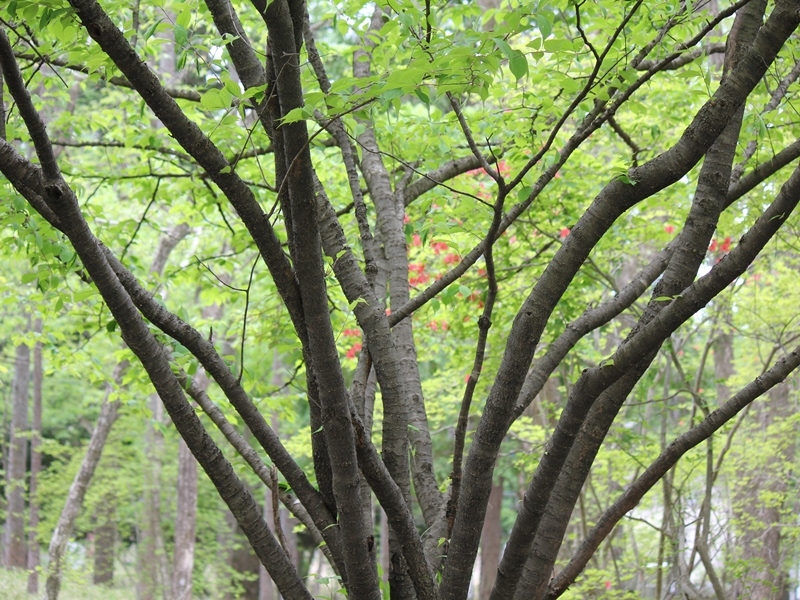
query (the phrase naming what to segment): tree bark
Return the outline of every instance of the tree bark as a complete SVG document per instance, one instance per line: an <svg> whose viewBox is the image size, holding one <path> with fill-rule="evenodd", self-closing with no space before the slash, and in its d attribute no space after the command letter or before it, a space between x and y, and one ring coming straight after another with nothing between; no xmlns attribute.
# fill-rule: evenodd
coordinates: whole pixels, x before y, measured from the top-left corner
<svg viewBox="0 0 800 600"><path fill-rule="evenodd" d="M153 394L148 398L152 417L146 427L145 436L145 452L143 506L140 521L141 525L137 531L137 559L139 571L138 586L138 596L143 600L154 600L161 597L168 583L163 574L163 564L166 560L162 528L161 503L161 479L164 436L160 429L164 424L164 408L157 394Z"/></svg>
<svg viewBox="0 0 800 600"><path fill-rule="evenodd" d="M5 566L12 568L27 568L27 555L25 535L25 479L28 442L26 434L28 427L30 360L30 349L27 344L21 343L16 346L14 372L12 384L12 413L8 459L8 470L6 476L7 514L5 532Z"/></svg>
<svg viewBox="0 0 800 600"><path fill-rule="evenodd" d="M230 556L230 566L233 576L231 585L236 585L238 590L235 595L230 592L225 596L231 600L259 600L259 561L246 539L235 520L229 517L228 522L233 528L233 547Z"/></svg>
<svg viewBox="0 0 800 600"><path fill-rule="evenodd" d="M31 464L29 490L29 528L27 569L29 569L27 588L29 594L38 594L38 569L40 562L40 551L38 535L39 513L39 502L37 495L39 474L41 470L42 456L40 449L41 441L42 417L42 388L43 380L42 347L41 341L37 340L34 346L34 360L32 377L33 397L33 405L31 431ZM34 324L34 331L39 335L42 331L42 321L39 317Z"/></svg>
<svg viewBox="0 0 800 600"><path fill-rule="evenodd" d="M192 596L192 574L194 563L197 493L198 468L196 460L187 447L185 441L181 438L179 442L177 496L177 511L175 525L175 538L174 561L172 584L172 600L190 600Z"/></svg>
<svg viewBox="0 0 800 600"><path fill-rule="evenodd" d="M116 529L115 517L116 499L112 494L108 494L103 499L95 515L98 523L95 529L94 548L93 583L97 585L109 584L113 583L115 554Z"/></svg>

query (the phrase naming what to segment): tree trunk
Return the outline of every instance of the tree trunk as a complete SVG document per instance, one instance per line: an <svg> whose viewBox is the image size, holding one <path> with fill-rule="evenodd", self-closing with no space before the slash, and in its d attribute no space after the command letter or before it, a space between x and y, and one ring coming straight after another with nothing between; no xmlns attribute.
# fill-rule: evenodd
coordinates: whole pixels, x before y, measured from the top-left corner
<svg viewBox="0 0 800 600"><path fill-rule="evenodd" d="M177 511L175 525L175 535L174 566L172 584L172 600L190 600L192 596L192 575L194 559L198 472L196 460L189 450L182 437L179 442L177 494Z"/></svg>
<svg viewBox="0 0 800 600"><path fill-rule="evenodd" d="M501 477L499 482L492 486L481 538L481 550L479 600L488 600L496 579L500 555L502 534L501 519L503 488L503 482Z"/></svg>
<svg viewBox="0 0 800 600"><path fill-rule="evenodd" d="M228 592L225 597L229 600L259 600L259 561L253 550L234 519L229 515L228 521L233 526L233 547L230 557L230 565L233 576L232 583L237 585L238 589L236 594Z"/></svg>
<svg viewBox="0 0 800 600"><path fill-rule="evenodd" d="M151 394L150 401L152 420L145 431L146 457L147 463L144 469L144 512L137 548L137 557L140 570L139 587L139 597L143 600L154 600L158 597L166 595L173 587L163 538L161 508L161 478L164 436L160 428L165 422L164 406L158 394ZM150 268L150 272L158 275L162 274L171 253L177 245L191 230L187 224L182 223L173 227L161 237L157 251ZM162 58L162 67L169 64L170 56L174 59L174 45L169 43ZM176 523L176 537L180 528L185 534L189 527ZM191 570L193 563L193 549L192 547L188 581L191 582ZM191 519L192 540L194 537L194 515ZM182 559L184 570L188 559L185 555ZM194 495L196 499L196 465L195 468L195 490ZM179 487L181 474L179 465ZM167 69L167 73L175 72ZM179 503L178 511L182 508Z"/></svg>
<svg viewBox="0 0 800 600"><path fill-rule="evenodd" d="M108 402L113 385L109 382L97 423L93 432L82 464L72 483L65 503L50 542L48 573L46 584L46 600L57 600L61 585L63 558L76 520L81 510L85 495L101 457L105 442L118 413L119 401ZM128 363L120 363L115 370L114 380L118 382Z"/></svg>
<svg viewBox="0 0 800 600"><path fill-rule="evenodd" d="M98 525L95 530L94 547L94 563L93 582L96 585L109 584L113 583L114 570L116 530L115 513L116 500L112 494L107 494L98 508L97 517Z"/></svg>
<svg viewBox="0 0 800 600"><path fill-rule="evenodd" d="M31 430L31 467L29 489L29 533L27 566L29 573L27 588L29 594L38 594L38 569L40 562L40 550L37 530L39 522L39 502L37 497L38 477L41 468L42 456L40 451L42 419L42 388L43 380L42 347L41 341L37 340L34 346L34 361L32 378L33 388L33 410ZM35 320L34 329L37 334L42 334L42 319Z"/></svg>
<svg viewBox="0 0 800 600"><path fill-rule="evenodd" d="M141 520L140 536L137 542L137 554L139 569L138 595L141 600L154 600L161 597L169 580L164 578L162 564L165 560L163 537L161 522L161 478L164 437L158 426L164 425L164 410L158 394L152 394L149 399L152 416L152 422L147 426L145 434L145 449L146 462L144 473L144 485L143 514Z"/></svg>
<svg viewBox="0 0 800 600"><path fill-rule="evenodd" d="M30 348L23 343L16 346L14 375L12 386L12 414L8 463L8 469L6 477L7 513L5 533L5 565L9 567L26 568L27 558L24 515L25 511L25 476L27 456L28 396L30 361Z"/></svg>
<svg viewBox="0 0 800 600"><path fill-rule="evenodd" d="M790 400L790 384L782 383L769 392L769 402L761 404L756 415L764 440L773 456L770 462L756 469L744 467L735 497L737 508L735 513L743 529L737 544L741 551L741 558L748 567L748 572L737 584L735 591L752 600L783 600L787 594L788 569L781 545L782 539L780 524L788 491L784 471L794 458L794 429L788 430L783 426L797 407Z"/></svg>
<svg viewBox="0 0 800 600"><path fill-rule="evenodd" d="M273 582L263 565L259 565L259 600L276 600L276 594ZM270 489L265 486L264 503L264 515L270 515L272 508L272 493ZM275 527L269 523L271 531Z"/></svg>

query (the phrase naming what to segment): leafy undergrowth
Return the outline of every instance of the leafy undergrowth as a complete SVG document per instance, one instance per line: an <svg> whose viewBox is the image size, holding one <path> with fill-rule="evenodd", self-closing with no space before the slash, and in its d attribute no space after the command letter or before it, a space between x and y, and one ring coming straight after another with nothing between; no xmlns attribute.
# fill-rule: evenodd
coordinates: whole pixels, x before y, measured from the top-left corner
<svg viewBox="0 0 800 600"><path fill-rule="evenodd" d="M65 581L59 596L60 600L130 600L132 590L120 587L98 586L76 581ZM44 578L40 576L39 587L40 591L38 595L27 594L27 572L19 570L0 569L0 596L5 600L28 600L34 598L40 598L44 587Z"/></svg>

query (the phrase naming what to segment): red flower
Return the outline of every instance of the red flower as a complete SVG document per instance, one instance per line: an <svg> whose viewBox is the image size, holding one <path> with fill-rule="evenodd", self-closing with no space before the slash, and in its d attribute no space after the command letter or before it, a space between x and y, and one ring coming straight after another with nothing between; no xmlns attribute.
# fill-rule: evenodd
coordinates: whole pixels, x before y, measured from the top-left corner
<svg viewBox="0 0 800 600"><path fill-rule="evenodd" d="M362 344L359 342L355 344L347 351L346 355L348 359L349 358L355 358L358 353L359 352L360 352L362 348Z"/></svg>
<svg viewBox="0 0 800 600"><path fill-rule="evenodd" d="M560 234L559 234L561 239L565 239L570 233L570 229L566 227L565 227L560 230Z"/></svg>
<svg viewBox="0 0 800 600"><path fill-rule="evenodd" d="M452 264L457 263L461 260L459 255L455 253L448 253L444 258L445 265L446 264Z"/></svg>
<svg viewBox="0 0 800 600"><path fill-rule="evenodd" d="M422 242L421 243L421 238L418 233L414 233L412 236L412 242L413 246L417 247L421 246Z"/></svg>
<svg viewBox="0 0 800 600"><path fill-rule="evenodd" d="M712 239L711 243L709 247L709 251L714 252L718 251L718 244L716 238Z"/></svg>
<svg viewBox="0 0 800 600"><path fill-rule="evenodd" d="M432 249L434 250L437 255L442 251L447 251L448 247L447 243L443 242L432 242L431 245Z"/></svg>
<svg viewBox="0 0 800 600"><path fill-rule="evenodd" d="M360 337L361 333L362 332L358 329L345 329L342 334L346 337Z"/></svg>
<svg viewBox="0 0 800 600"><path fill-rule="evenodd" d="M425 273L421 273L417 276L413 276L409 278L409 284L413 286L426 283L428 282L430 278L429 274Z"/></svg>
<svg viewBox="0 0 800 600"><path fill-rule="evenodd" d="M674 233L675 229L675 226L670 224L668 224L664 226L664 230L669 234L670 234Z"/></svg>
<svg viewBox="0 0 800 600"><path fill-rule="evenodd" d="M726 237L720 246L721 251L725 253L729 253L731 246L731 239L730 237Z"/></svg>

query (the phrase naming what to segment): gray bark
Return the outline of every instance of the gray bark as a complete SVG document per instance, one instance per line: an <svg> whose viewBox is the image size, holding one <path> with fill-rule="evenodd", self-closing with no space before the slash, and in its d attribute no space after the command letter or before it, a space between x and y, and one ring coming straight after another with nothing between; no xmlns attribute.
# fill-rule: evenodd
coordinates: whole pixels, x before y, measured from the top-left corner
<svg viewBox="0 0 800 600"><path fill-rule="evenodd" d="M27 566L29 573L27 588L28 594L38 594L38 569L40 562L40 550L37 530L39 522L39 502L37 496L39 474L41 470L42 456L40 449L42 421L42 385L43 381L42 348L41 341L37 340L34 346L34 360L32 376L33 398L33 405L31 431L31 463L29 489L29 520L28 555ZM42 331L42 321L40 317L34 324L34 331L39 335Z"/></svg>
<svg viewBox="0 0 800 600"><path fill-rule="evenodd" d="M25 533L25 476L28 446L27 433L28 427L30 355L30 348L26 343L19 343L16 348L13 380L12 385L12 414L6 479L7 513L5 532L5 566L13 568L26 568L27 556Z"/></svg>

